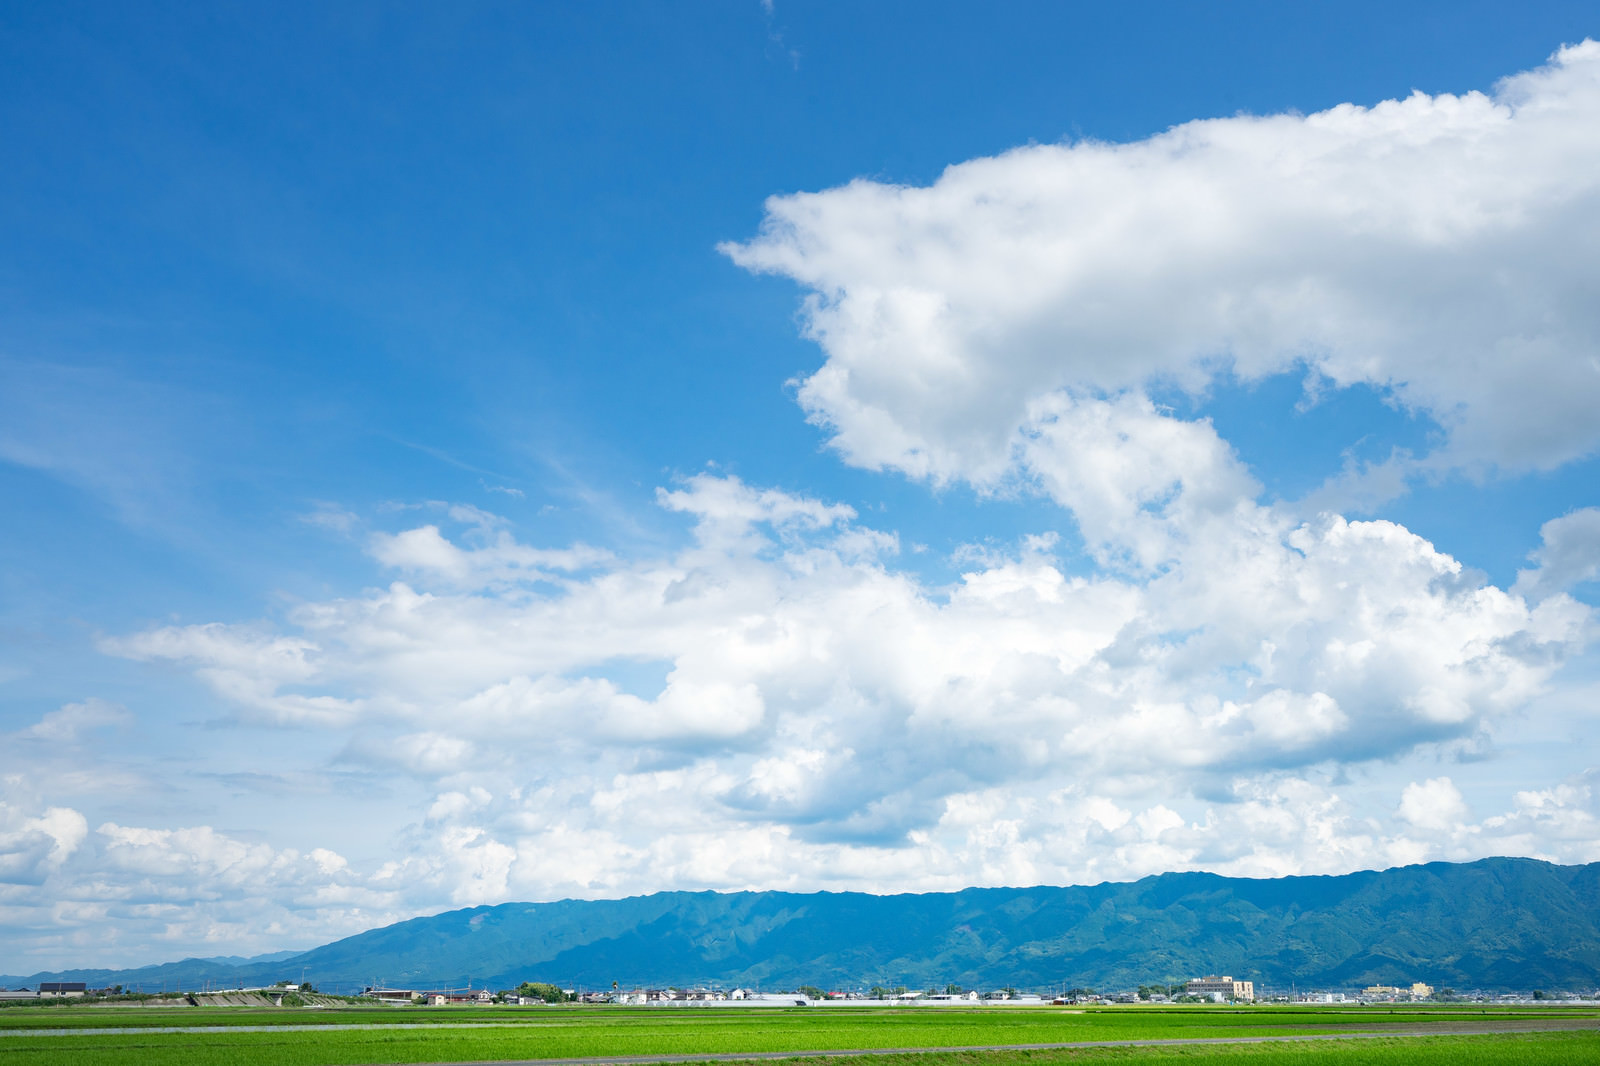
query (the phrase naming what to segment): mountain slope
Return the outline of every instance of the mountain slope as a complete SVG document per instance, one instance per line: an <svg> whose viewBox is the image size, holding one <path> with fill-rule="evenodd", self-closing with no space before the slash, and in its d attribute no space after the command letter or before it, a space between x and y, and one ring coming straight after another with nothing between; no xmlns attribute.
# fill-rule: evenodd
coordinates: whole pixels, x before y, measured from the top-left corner
<svg viewBox="0 0 1600 1066"><path fill-rule="evenodd" d="M1345 987L1420 981L1459 988L1593 987L1600 982L1600 863L1566 868L1528 859L1495 858L1467 864L1438 863L1340 876L1254 880L1188 872L1095 886L973 889L952 893L876 896L857 893L663 893L618 900L507 904L454 911L376 929L285 959L228 966L218 960L195 960L137 971L75 971L32 978L139 984L203 980L257 983L303 974L326 990L383 982L400 987L445 984L503 987L531 978L590 987L708 983L770 987L961 984L968 987L1085 985L1113 989L1218 971L1273 986Z"/></svg>

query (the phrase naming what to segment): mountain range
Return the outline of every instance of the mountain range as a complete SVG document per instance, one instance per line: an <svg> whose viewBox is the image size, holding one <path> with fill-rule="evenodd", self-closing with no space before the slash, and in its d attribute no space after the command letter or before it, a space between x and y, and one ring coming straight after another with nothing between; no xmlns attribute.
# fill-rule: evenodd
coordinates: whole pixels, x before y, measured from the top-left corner
<svg viewBox="0 0 1600 1066"><path fill-rule="evenodd" d="M367 985L510 987L529 979L587 988L712 985L786 989L805 984L827 988L904 987L1127 988L1218 972L1274 988L1340 988L1420 982L1460 989L1591 989L1600 984L1600 863L1566 867L1523 858L1492 858L1464 864L1434 863L1343 875L1251 879L1173 872L1130 882L1068 887L976 888L950 893L900 894L753 892L664 892L615 900L516 903L460 909L374 929L301 953L188 960L130 970L81 969L5 978L6 985L62 980L145 989L266 984L282 979L309 980L325 991L348 991Z"/></svg>

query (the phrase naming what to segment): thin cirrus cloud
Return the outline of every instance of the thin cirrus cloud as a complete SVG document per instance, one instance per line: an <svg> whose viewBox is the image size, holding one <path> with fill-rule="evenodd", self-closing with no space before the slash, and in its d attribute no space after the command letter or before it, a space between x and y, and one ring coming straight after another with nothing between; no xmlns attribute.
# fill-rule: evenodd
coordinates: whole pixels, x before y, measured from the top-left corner
<svg viewBox="0 0 1600 1066"><path fill-rule="evenodd" d="M134 721L134 716L124 707L94 697L79 703L71 703L46 713L40 720L16 734L18 739L72 745L96 731L128 726Z"/></svg>

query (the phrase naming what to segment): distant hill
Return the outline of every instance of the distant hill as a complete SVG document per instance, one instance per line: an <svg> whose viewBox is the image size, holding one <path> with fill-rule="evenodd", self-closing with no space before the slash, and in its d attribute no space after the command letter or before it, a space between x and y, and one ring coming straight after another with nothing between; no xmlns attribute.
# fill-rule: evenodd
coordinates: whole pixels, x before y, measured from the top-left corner
<svg viewBox="0 0 1600 1066"><path fill-rule="evenodd" d="M241 960L192 960L136 970L75 970L0 981L83 980L93 985L196 987L201 981L263 983L302 975L328 992L381 981L399 987L463 985L510 987L527 978L585 987L710 984L789 988L803 983L833 988L883 985L1048 988L1070 985L1113 990L1216 972L1275 987L1346 987L1423 981L1442 988L1587 989L1600 985L1600 864L1560 866L1529 859L1493 858L1466 864L1437 863L1339 876L1239 879L1201 873L1164 874L1133 882L1071 887L992 888L925 894L667 892L618 900L517 903L457 910L375 929L296 955Z"/></svg>

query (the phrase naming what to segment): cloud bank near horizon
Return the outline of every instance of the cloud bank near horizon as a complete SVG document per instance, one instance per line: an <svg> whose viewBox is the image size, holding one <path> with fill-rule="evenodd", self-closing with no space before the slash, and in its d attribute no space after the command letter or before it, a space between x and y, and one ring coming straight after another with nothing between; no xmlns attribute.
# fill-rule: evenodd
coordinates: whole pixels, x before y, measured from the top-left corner
<svg viewBox="0 0 1600 1066"><path fill-rule="evenodd" d="M48 928L117 919L125 928L262 944L332 935L429 909L521 898L614 896L664 888L949 889L973 884L1095 882L1188 867L1264 877L1506 852L1589 862L1600 830L1589 774L1516 791L1475 817L1450 775L1359 781L1365 770L1412 759L1490 755L1593 632L1593 610L1561 592L1534 603L1476 579L1398 525L1334 518L1293 526L1261 509L1247 537L1229 523L1155 575L1069 576L1042 535L985 558L949 587L930 587L897 565L897 538L862 524L852 509L704 473L660 493L660 504L694 523L690 544L668 558L622 561L583 551L541 552L474 524L372 535L366 550L405 576L378 590L295 608L283 633L256 624L171 626L104 639L107 654L192 670L242 728L291 729L347 737L335 767L389 780L428 800L393 861L360 869L330 848L276 848L203 825L166 829L89 822L10 776L0 839L12 915ZM20 738L45 768L123 721L113 709L78 707L54 712ZM505 558L587 560L579 569L504 568ZM652 666L654 686L620 681L619 661ZM48 893L54 918L44 922L28 895Z"/></svg>

